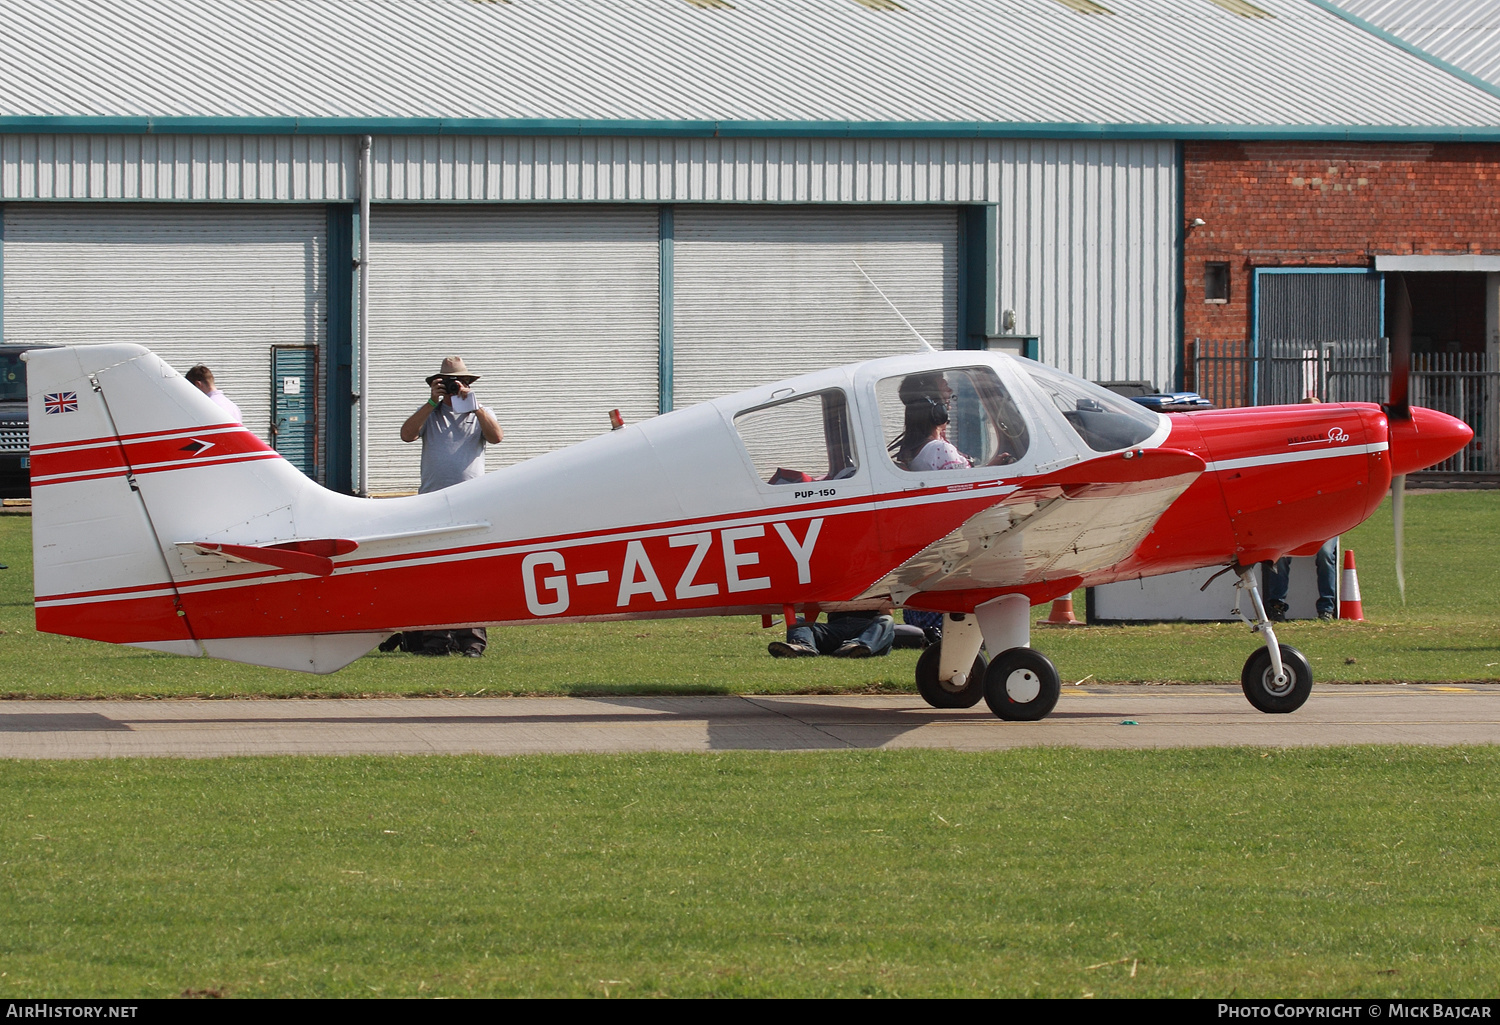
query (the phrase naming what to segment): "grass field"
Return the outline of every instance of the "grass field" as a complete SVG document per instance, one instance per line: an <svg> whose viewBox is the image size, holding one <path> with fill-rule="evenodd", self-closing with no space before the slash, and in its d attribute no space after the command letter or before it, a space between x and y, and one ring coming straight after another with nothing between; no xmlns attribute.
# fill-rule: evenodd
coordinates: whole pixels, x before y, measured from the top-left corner
<svg viewBox="0 0 1500 1025"><path fill-rule="evenodd" d="M372 655L327 678L161 654L36 633L31 611L29 518L6 516L0 524L0 597L0 692L13 697L433 694L526 694L880 692L911 691L915 652L899 652L878 660L774 661L764 647L780 634L747 617L492 629L490 651L483 660L427 659L402 654ZM1500 564L1492 540L1500 529L1500 492L1448 492L1408 498L1407 565L1409 604L1400 606L1394 582L1389 504L1344 539L1358 553L1366 623L1288 623L1280 637L1305 651L1320 682L1500 680ZM1034 633L1033 644L1053 658L1066 680L1233 682L1256 641L1239 623L1108 627Z"/></svg>
<svg viewBox="0 0 1500 1025"><path fill-rule="evenodd" d="M1365 749L1301 750L907 752L448 758L0 763L0 996L165 996L208 991L232 996L575 995L1490 996L1500 971L1500 749Z"/></svg>
<svg viewBox="0 0 1500 1025"><path fill-rule="evenodd" d="M465 758L250 759L0 763L0 996L864 996L1494 996L1500 951L1500 748L1123 751L1031 750L978 754L932 751ZM3 517L0 536L0 670L13 696L708 692L908 689L913 655L861 662L776 663L763 653L773 633L743 619L496 630L485 660L371 656L329 679L168 656L37 634L30 622L29 520ZM1500 658L1500 564L1487 549L1500 516L1500 494L1445 494L1410 499L1409 607L1395 602L1387 511L1345 539L1359 551L1368 623L1289 625L1284 635L1308 652L1321 679L1495 679ZM1036 633L1070 679L1232 680L1253 642L1242 626L1159 626Z"/></svg>

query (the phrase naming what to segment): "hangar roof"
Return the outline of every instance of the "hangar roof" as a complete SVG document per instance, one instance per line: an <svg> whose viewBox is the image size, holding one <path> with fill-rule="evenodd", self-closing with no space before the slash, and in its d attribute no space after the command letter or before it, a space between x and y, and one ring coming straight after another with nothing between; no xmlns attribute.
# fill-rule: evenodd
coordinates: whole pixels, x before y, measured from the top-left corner
<svg viewBox="0 0 1500 1025"><path fill-rule="evenodd" d="M1500 97L1344 18L1324 0L0 0L0 132L223 132L902 136L1029 136L1500 139Z"/></svg>
<svg viewBox="0 0 1500 1025"><path fill-rule="evenodd" d="M1338 7L1399 39L1414 45L1442 60L1476 76L1491 85L1500 86L1500 0L1444 0L1440 4L1429 0L1334 0Z"/></svg>

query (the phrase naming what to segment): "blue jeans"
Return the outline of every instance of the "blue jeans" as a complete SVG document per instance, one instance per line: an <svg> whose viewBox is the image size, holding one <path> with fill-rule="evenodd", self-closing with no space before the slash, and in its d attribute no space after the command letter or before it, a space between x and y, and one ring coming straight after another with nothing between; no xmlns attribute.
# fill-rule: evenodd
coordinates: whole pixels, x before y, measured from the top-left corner
<svg viewBox="0 0 1500 1025"><path fill-rule="evenodd" d="M1324 543L1316 554L1315 559L1318 593L1316 608L1319 615L1326 613L1337 614L1337 560L1338 538L1334 537ZM1290 574L1290 558L1283 558L1274 563L1262 563L1264 579L1264 597L1267 604L1276 601L1285 602L1288 591Z"/></svg>
<svg viewBox="0 0 1500 1025"><path fill-rule="evenodd" d="M856 640L869 648L872 656L882 656L890 651L895 635L893 618L888 615L873 615L866 613L831 613L827 623L808 623L799 619L796 625L787 632L787 642L812 647L824 655L832 655L845 641Z"/></svg>
<svg viewBox="0 0 1500 1025"><path fill-rule="evenodd" d="M1326 541L1316 554L1315 561L1319 595L1316 608L1320 615L1326 612L1336 615L1338 610L1337 603L1337 552L1339 539L1336 537Z"/></svg>

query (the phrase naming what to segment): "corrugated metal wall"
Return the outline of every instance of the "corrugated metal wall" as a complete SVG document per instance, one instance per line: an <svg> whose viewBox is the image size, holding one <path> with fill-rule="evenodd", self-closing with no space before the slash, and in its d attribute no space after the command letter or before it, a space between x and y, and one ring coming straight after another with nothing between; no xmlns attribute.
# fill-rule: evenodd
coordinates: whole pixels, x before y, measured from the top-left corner
<svg viewBox="0 0 1500 1025"><path fill-rule="evenodd" d="M0 135L0 199L31 200L129 200L210 202L294 201L319 202L350 201L358 195L358 140L351 137L321 136L189 135L39 135Z"/></svg>
<svg viewBox="0 0 1500 1025"><path fill-rule="evenodd" d="M922 345L859 271L860 266L935 348L956 346L957 218L953 208L682 206L675 216L674 324L674 403L679 407L797 374L888 355L915 351Z"/></svg>
<svg viewBox="0 0 1500 1025"><path fill-rule="evenodd" d="M372 213L368 340L370 345L369 490L375 493L416 490L420 476L420 444L399 441L400 425L429 395L424 377L436 373L444 356L459 355L482 380L475 386L482 402L494 411L505 434L501 445L486 452L487 469L515 463L609 430L608 411L618 407L629 422L657 412L658 322L658 228L656 208L647 205L570 207L530 205L503 207L386 207Z"/></svg>
<svg viewBox="0 0 1500 1025"><path fill-rule="evenodd" d="M4 334L6 343L81 344L124 341L148 346L179 371L207 361L220 388L241 408L246 426L269 441L273 344L327 346L326 217L322 207L290 206L248 209L214 206L7 204L4 208Z"/></svg>
<svg viewBox="0 0 1500 1025"><path fill-rule="evenodd" d="M412 136L374 140L374 228L390 218L388 200L431 203L601 201L639 204L642 226L655 218L655 202L675 203L690 232L694 203L752 203L775 220L764 204L879 204L895 223L894 205L995 204L998 214L988 246L997 268L985 331L999 333L1001 310L1017 311L1017 332L1040 335L1042 359L1095 380L1148 378L1162 388L1176 383L1178 309L1176 251L1180 200L1176 144L1169 142L966 140L714 139ZM109 199L313 203L357 200L357 152L354 139L330 137L112 136L0 136L0 199L104 200ZM377 270L372 300L405 301L398 295L383 296Z"/></svg>
<svg viewBox="0 0 1500 1025"><path fill-rule="evenodd" d="M1095 166L1120 160L1139 166L1173 159L1173 142L1117 143L958 139L716 138L379 136L373 142L374 202L603 201L612 202L985 203L1011 200L1018 170L1079 162ZM0 200L66 199L95 200L353 202L358 196L358 147L351 136L188 136L0 135Z"/></svg>
<svg viewBox="0 0 1500 1025"><path fill-rule="evenodd" d="M1015 310L1017 333L1041 336L1040 360L1092 380L1150 380L1161 388L1175 385L1177 368L1178 276L1176 248L1181 203L1176 145L1169 142L1132 143L1041 141L1011 143L1000 171L1000 187L990 196L998 205L998 269L994 302L997 319L1003 310ZM998 334L998 323L986 329Z"/></svg>
<svg viewBox="0 0 1500 1025"><path fill-rule="evenodd" d="M1261 273L1255 275L1256 299L1256 337L1263 342L1276 339L1331 341L1347 339L1368 339L1381 337L1383 293L1378 273Z"/></svg>

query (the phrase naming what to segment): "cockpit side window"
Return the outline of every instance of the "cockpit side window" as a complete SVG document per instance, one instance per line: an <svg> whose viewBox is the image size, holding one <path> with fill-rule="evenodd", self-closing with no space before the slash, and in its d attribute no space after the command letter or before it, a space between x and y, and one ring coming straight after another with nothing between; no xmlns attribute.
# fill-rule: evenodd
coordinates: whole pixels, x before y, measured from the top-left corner
<svg viewBox="0 0 1500 1025"><path fill-rule="evenodd" d="M854 475L858 465L853 443L847 398L842 390L832 390L793 398L779 403L746 411L735 416L734 424L761 480L774 485L845 479Z"/></svg>
<svg viewBox="0 0 1500 1025"><path fill-rule="evenodd" d="M1016 364L1031 376L1046 398L1052 402L1087 446L1094 451L1106 452L1134 447L1147 440L1159 428L1160 416L1132 401L1082 379L1034 361L1018 359Z"/></svg>
<svg viewBox="0 0 1500 1025"><path fill-rule="evenodd" d="M1003 384L990 368L974 367L905 375L883 379L877 386L877 399L891 458L900 469L916 472L1002 465L1016 462L1027 453L1030 441L1026 421Z"/></svg>

